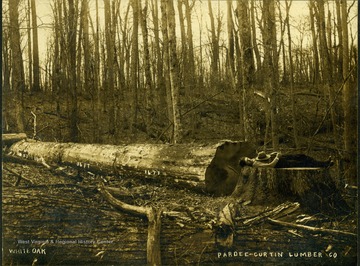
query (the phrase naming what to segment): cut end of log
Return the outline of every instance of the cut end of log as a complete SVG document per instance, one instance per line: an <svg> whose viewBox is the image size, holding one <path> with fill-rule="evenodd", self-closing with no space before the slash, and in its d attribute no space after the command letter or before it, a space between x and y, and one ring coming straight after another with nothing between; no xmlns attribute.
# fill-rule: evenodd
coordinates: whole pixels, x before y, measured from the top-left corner
<svg viewBox="0 0 360 266"><path fill-rule="evenodd" d="M241 157L254 157L256 154L256 149L254 145L249 142L244 142L226 141L217 147L215 155L210 164L207 168L205 174L205 184L207 192L213 195L218 196L222 196L231 195L235 188L239 178L241 169L239 162Z"/></svg>

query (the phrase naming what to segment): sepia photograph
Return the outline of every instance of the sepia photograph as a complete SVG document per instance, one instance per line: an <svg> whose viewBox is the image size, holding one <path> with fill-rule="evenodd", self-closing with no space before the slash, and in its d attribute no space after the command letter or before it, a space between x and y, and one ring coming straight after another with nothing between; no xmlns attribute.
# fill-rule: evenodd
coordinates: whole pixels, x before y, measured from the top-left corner
<svg viewBox="0 0 360 266"><path fill-rule="evenodd" d="M354 0L2 0L2 78L1 82L2 102L2 266L137 265L220 265L236 266L259 265L271 266L284 265L358 265L358 55L358 1Z"/></svg>

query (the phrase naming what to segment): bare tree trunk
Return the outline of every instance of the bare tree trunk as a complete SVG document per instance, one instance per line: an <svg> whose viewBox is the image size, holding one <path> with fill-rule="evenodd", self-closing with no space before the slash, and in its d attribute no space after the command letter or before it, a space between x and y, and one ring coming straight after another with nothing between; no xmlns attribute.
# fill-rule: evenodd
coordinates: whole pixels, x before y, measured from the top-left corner
<svg viewBox="0 0 360 266"><path fill-rule="evenodd" d="M271 133L272 145L275 150L278 145L278 136L276 108L277 108L277 95L276 97L278 86L278 59L276 45L276 36L275 13L275 4L274 0L263 0L263 11L264 29L263 33L264 37L264 74L266 95L270 101L269 104L269 108L267 112L267 121L271 121ZM265 145L267 141L265 137Z"/></svg>
<svg viewBox="0 0 360 266"><path fill-rule="evenodd" d="M15 126L14 130L18 132L24 132L23 109L23 101L22 99L25 86L24 71L22 56L21 45L21 40L19 26L19 11L18 11L20 0L13 0L9 2L10 32L9 30L11 53L11 63L12 67L11 71L11 85L12 97L14 101L14 106Z"/></svg>
<svg viewBox="0 0 360 266"><path fill-rule="evenodd" d="M152 84L151 67L149 47L148 40L147 17L147 13L148 7L147 0L143 9L140 6L139 10L140 16L140 21L143 39L144 53L143 55L144 57L143 61L145 74L145 117L146 131L149 135L150 126L152 125L153 103L154 94L153 93Z"/></svg>
<svg viewBox="0 0 360 266"><path fill-rule="evenodd" d="M4 27L3 26L2 32L2 36L1 40L2 44L2 62L1 66L2 70L2 84L1 82L2 90L2 101L3 105L2 120L2 128L3 132L8 132L10 128L8 121L9 119L9 110L13 109L11 108L9 99L11 98L10 82L11 72L11 57L10 46L9 37L10 39L9 33L9 29Z"/></svg>
<svg viewBox="0 0 360 266"><path fill-rule="evenodd" d="M76 12L74 0L68 0L69 8L69 22L68 37L68 63L69 61L68 70L69 83L70 99L70 137L71 141L75 142L79 141L78 116L78 99L77 101L78 93L77 87L76 54L76 41L77 25Z"/></svg>
<svg viewBox="0 0 360 266"><path fill-rule="evenodd" d="M99 21L99 13L98 0L96 0L95 4L96 14L95 28L92 29L94 45L94 62L90 65L93 67L93 71L92 94L92 99L93 127L93 140L96 144L100 142L100 116L101 110L100 87L100 50Z"/></svg>
<svg viewBox="0 0 360 266"><path fill-rule="evenodd" d="M188 87L188 85L186 81L186 75L185 70L187 66L187 44L185 30L185 21L183 11L183 2L182 0L178 0L177 2L179 20L180 34L181 39L179 47L179 72L181 76L180 77L180 87L181 93L187 96L189 92L187 85Z"/></svg>
<svg viewBox="0 0 360 266"><path fill-rule="evenodd" d="M160 39L159 34L160 32L159 21L158 0L152 0L152 17L154 25L154 34L155 56L156 60L155 91L154 104L158 115L160 116L160 119L163 119L162 113L167 113L163 111L163 107L166 106L166 87L165 80L163 72L165 56L166 53L162 54L162 51L160 47ZM163 40L164 44L165 46L165 40ZM164 46L164 52L166 50Z"/></svg>
<svg viewBox="0 0 360 266"><path fill-rule="evenodd" d="M331 105L334 101L333 81L331 59L329 49L327 44L326 31L325 13L324 0L316 1L316 5L318 14L317 19L319 34L321 62L323 79L324 88L328 91L329 96L330 116L332 124L335 143L336 147L339 147L338 139L339 137L337 128L336 119L335 105Z"/></svg>
<svg viewBox="0 0 360 266"><path fill-rule="evenodd" d="M251 19L250 23L251 27L252 37L252 46L254 50L256 61L256 68L257 72L261 71L262 65L262 63L260 53L257 42L256 26L255 17L255 9L254 2L256 1L250 1L251 7L250 6Z"/></svg>
<svg viewBox="0 0 360 266"><path fill-rule="evenodd" d="M37 21L37 17L35 0L31 0L31 12L32 18L33 48L32 52L33 56L33 82L32 91L37 92L35 91L40 91L40 74L39 55L38 36Z"/></svg>
<svg viewBox="0 0 360 266"><path fill-rule="evenodd" d="M161 0L161 14L162 14L161 18L163 42L163 55L164 69L163 74L164 72L164 78L166 93L166 101L167 113L169 121L172 125L174 123L173 118L173 110L171 93L170 74L169 75L170 69L169 48L168 28L167 23L168 25L168 17L167 4L166 0ZM170 134L170 140L171 138L173 143L173 141L174 133Z"/></svg>
<svg viewBox="0 0 360 266"><path fill-rule="evenodd" d="M244 140L248 140L248 123L246 103L248 98L247 91L251 89L253 84L254 78L254 69L255 71L251 37L251 30L249 27L250 21L248 5L248 1L244 0L240 0L238 3L239 28L240 42L241 64L242 81L241 88L239 85L239 90L241 90L240 105L241 129L241 134Z"/></svg>
<svg viewBox="0 0 360 266"><path fill-rule="evenodd" d="M133 28L132 37L131 44L132 42L131 55L131 82L132 98L131 102L133 103L131 108L132 112L131 124L130 126L132 133L136 133L135 127L138 117L138 62L139 58L138 43L138 38L139 16L139 7L138 0L131 0L131 3L133 11Z"/></svg>
<svg viewBox="0 0 360 266"><path fill-rule="evenodd" d="M187 61L187 66L185 69L187 84L189 93L193 95L196 88L196 81L194 73L195 73L195 61L194 52L193 39L192 26L192 22L191 11L195 2L194 0L191 6L189 3L189 0L183 0L183 1L185 5L185 12L187 27L187 55L186 53Z"/></svg>
<svg viewBox="0 0 360 266"><path fill-rule="evenodd" d="M211 67L210 82L210 86L215 88L218 84L218 78L219 66L218 68L219 62L219 40L217 34L217 32L215 26L215 21L212 8L211 1L212 0L208 0L208 4L209 12L211 27Z"/></svg>
<svg viewBox="0 0 360 266"><path fill-rule="evenodd" d="M227 2L227 26L228 44L228 48L227 55L228 53L227 59L229 68L232 73L236 72L235 71L235 67L234 63L235 57L234 51L235 53L234 44L235 46L234 35L234 25L232 13L233 13L232 8L232 2L233 1L229 0Z"/></svg>
<svg viewBox="0 0 360 266"><path fill-rule="evenodd" d="M179 92L180 92L179 68L179 64L177 56L176 39L175 11L172 0L167 0L167 16L168 14L167 21L168 30L169 50L170 70L170 74L171 92L173 117L174 133L173 142L178 144L181 140L182 136L182 129L180 113L180 96Z"/></svg>
<svg viewBox="0 0 360 266"><path fill-rule="evenodd" d="M316 10L315 8L314 1L310 1L309 5L310 13L310 23L312 36L313 50L313 54L314 60L313 65L314 63L313 72L313 80L312 80L314 85L318 85L318 84L320 80L320 75L319 77L320 71L319 62L318 47L317 43L318 36L315 29L315 20L314 18L316 14Z"/></svg>
<svg viewBox="0 0 360 266"><path fill-rule="evenodd" d="M28 0L28 11L27 24L28 30L27 28L28 47L28 85L30 89L31 90L32 90L33 82L33 67L32 48L32 41L31 34L32 30L31 25L31 5L30 0Z"/></svg>
<svg viewBox="0 0 360 266"><path fill-rule="evenodd" d="M341 0L337 0L335 1L336 5L336 11L337 23L336 23L338 42L339 43L337 56L336 58L337 74L340 78L340 80L343 73L343 45L342 47L343 42L342 38L343 38L342 28L342 24L341 5Z"/></svg>
<svg viewBox="0 0 360 266"><path fill-rule="evenodd" d="M285 1L286 7L286 17L285 22L287 27L288 41L289 58L290 68L290 73L289 71L290 78L291 98L292 119L293 135L295 146L296 148L299 147L298 135L297 124L297 114L295 105L294 84L294 71L292 55L292 40L290 30L289 13L292 1L288 2L288 0Z"/></svg>
<svg viewBox="0 0 360 266"><path fill-rule="evenodd" d="M349 162L346 168L349 169L348 170L345 176L346 180L352 184L356 184L357 168L356 169L357 147L357 137L358 133L356 129L357 118L357 105L356 98L357 100L356 86L350 86L349 81L345 80L343 91L344 124L344 147L346 152L345 159ZM347 4L346 0L341 0L341 12L342 16L341 20L342 30L342 53L343 51L342 57L343 67L342 65L343 75L344 80L350 73L349 64L350 66L349 54L348 31L348 22Z"/></svg>

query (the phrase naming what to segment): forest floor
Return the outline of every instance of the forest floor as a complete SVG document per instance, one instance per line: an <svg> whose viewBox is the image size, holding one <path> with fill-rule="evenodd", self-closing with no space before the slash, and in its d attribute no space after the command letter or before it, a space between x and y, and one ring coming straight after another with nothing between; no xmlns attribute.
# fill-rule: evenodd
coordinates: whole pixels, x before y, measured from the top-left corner
<svg viewBox="0 0 360 266"><path fill-rule="evenodd" d="M9 253L5 248L4 258L6 262L15 265L30 265L36 258L40 265L100 265L112 265L121 261L123 265L144 265L146 256L146 221L118 210L105 200L99 191L97 186L101 179L108 188L121 188L121 192L112 193L115 197L129 204L140 206L151 206L163 210L161 240L161 250L164 265L183 265L187 264L216 265L224 263L228 265L249 265L249 263L268 265L306 264L313 265L355 265L356 257L356 242L354 237L332 234L328 234L284 227L269 224L261 215L277 206L270 203L266 206L242 205L237 214L233 247L225 250L216 246L214 226L222 209L228 204L237 202L229 197L213 197L179 187L167 186L153 180L108 175L100 178L86 172L81 172L70 167L64 167L60 169L48 169L42 165L28 165L15 162L3 162L3 238L5 247L20 249L27 247L36 248L43 247L48 255L30 254L22 255ZM305 208L301 207L294 212L284 216L281 220L296 224L342 231L356 234L357 230L357 216L355 210L349 214L340 216L331 216L320 213L309 213ZM70 239L78 241L85 240L100 242L83 245L74 245L54 243L38 244L20 244L17 240L45 240L57 241ZM275 257L259 258L256 254L265 252L282 252L282 258ZM296 259L290 255L298 252L315 252L321 259L312 255ZM250 252L249 257L223 257L230 252ZM356 196L349 193L343 197L354 204ZM255 221L247 224L243 221L254 219ZM106 240L109 244L103 244L100 240Z"/></svg>
<svg viewBox="0 0 360 266"><path fill-rule="evenodd" d="M48 169L42 165L29 165L10 162L3 162L3 221L4 265L31 265L36 259L39 265L113 265L121 262L122 265L144 265L146 256L146 220L118 210L104 199L97 187L99 180L92 174L68 167L54 170ZM272 265L356 265L356 243L354 237L334 234L327 234L271 225L261 215L277 206L270 203L266 206L242 205L237 213L233 247L228 249L216 247L216 237L214 228L220 212L228 203L235 203L234 199L227 197L212 197L180 187L167 186L157 181L129 177L108 175L100 179L109 187L121 188L121 193L112 193L115 197L129 204L140 206L152 206L163 211L161 235L161 252L164 265L221 265L247 265L251 264ZM357 229L357 216L355 210L350 214L335 217L320 213L310 214L305 208L301 207L294 212L283 216L281 220L296 224L356 233ZM30 254L10 254L9 249L30 250ZM312 252L302 258L291 257L298 252ZM348 202L355 201L355 195L348 194L343 196ZM47 254L34 254L31 250L44 249ZM53 243L38 244L34 241L54 240ZM76 240L78 244L60 243L69 240ZM246 257L235 252L247 252L251 255ZM258 255L267 253L268 257L259 258ZM245 219L250 221L255 218L255 222L245 224ZM30 241L31 244L18 242L20 240ZM239 254L230 258L225 254ZM84 239L90 243L81 244Z"/></svg>
<svg viewBox="0 0 360 266"><path fill-rule="evenodd" d="M117 244L92 243L84 245L72 245L46 244L48 255L30 254L10 254L6 249L3 256L6 262L15 265L30 265L36 259L39 265L112 265L120 262L124 265L142 265L146 263L146 221L118 211L104 200L97 187L99 181L94 175L68 167L61 169L61 175L40 165L29 165L16 162L3 162L3 230L5 246L18 249L30 246L18 243L19 239L70 239L110 240ZM242 205L240 212L234 242L235 248L227 251L232 257L224 255L215 245L213 225L224 206L234 200L227 197L212 197L183 188L167 186L158 182L136 178L109 175L103 177L107 187L124 188L124 192L114 196L125 202L139 206L152 206L162 209L168 213L185 213L185 218L164 217L161 242L163 265L183 265L187 264L210 265L224 264L229 265L246 265L250 263L266 265L355 265L357 257L357 245L353 238L328 234L314 233L271 225L264 219L250 226L241 225L241 220L257 216L277 206L270 202L267 206ZM240 134L238 109L236 101L219 98L201 104L184 123L188 129L184 141L189 142L217 142L221 139L239 140ZM310 213L302 207L284 218L288 222L355 233L357 232L357 195L355 190L344 188L345 182L341 177L337 163L330 171L347 202L353 211L349 214L341 216L331 216L320 213L316 214ZM60 119L57 115L55 102L38 95L26 96L26 105L27 115L26 132L29 137L33 135L33 121L31 111L37 115L37 138L43 141L67 141L68 137L66 113L62 113ZM311 108L304 108L310 104L304 99L298 103L305 111L301 113L303 140L301 148L295 149L292 144L291 131L286 129L290 112L284 108L283 112L288 114L283 120L280 148L282 152L308 152L307 141L322 120L319 109L323 103L316 97ZM309 154L320 160L325 160L331 155L336 162L337 156L334 139L331 133L327 122L313 141ZM81 142L91 142L91 134L90 103L84 100L80 114ZM137 136L124 134L122 142L157 142L153 139L149 140L143 132L138 132ZM305 254L301 259L293 255L299 252L316 252L323 255L323 259ZM260 253L276 251L279 257L258 257ZM248 252L252 255L247 257L233 255L238 251ZM259 132L252 137L261 144L262 136ZM252 111L261 117L261 108ZM279 261L280 252L285 252L284 257ZM109 139L104 132L103 142ZM41 245L29 245L37 248ZM264 125L260 122L259 129Z"/></svg>

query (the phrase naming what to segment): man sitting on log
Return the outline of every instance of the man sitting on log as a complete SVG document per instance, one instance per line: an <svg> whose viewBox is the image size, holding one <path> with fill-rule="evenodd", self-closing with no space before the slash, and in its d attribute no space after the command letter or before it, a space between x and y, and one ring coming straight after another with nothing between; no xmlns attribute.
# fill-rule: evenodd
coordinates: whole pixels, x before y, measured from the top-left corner
<svg viewBox="0 0 360 266"><path fill-rule="evenodd" d="M257 158L252 158L244 157L240 159L240 166L250 166L260 168L307 168L305 167L314 168L326 168L331 166L335 163L331 160L331 156L327 161L319 161L309 156L302 154L291 154L283 155L279 152L274 152L268 155L264 151L258 153Z"/></svg>

